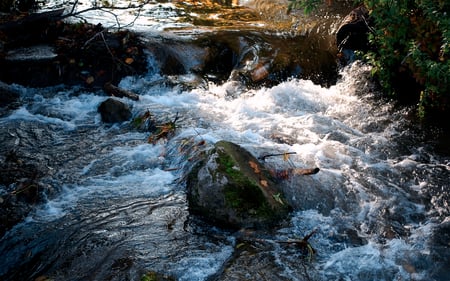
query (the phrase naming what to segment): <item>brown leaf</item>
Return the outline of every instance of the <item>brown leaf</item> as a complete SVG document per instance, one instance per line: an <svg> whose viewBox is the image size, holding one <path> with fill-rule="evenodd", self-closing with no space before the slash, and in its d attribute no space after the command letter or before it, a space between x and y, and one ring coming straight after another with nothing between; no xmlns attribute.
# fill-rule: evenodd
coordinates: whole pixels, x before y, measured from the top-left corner
<svg viewBox="0 0 450 281"><path fill-rule="evenodd" d="M268 182L265 180L260 180L260 184L264 187L268 187Z"/></svg>
<svg viewBox="0 0 450 281"><path fill-rule="evenodd" d="M94 77L92 76L88 76L90 77L86 78L85 82L90 85L91 84L95 81Z"/></svg>
<svg viewBox="0 0 450 281"><path fill-rule="evenodd" d="M258 164L252 161L250 161L248 162L251 168L253 169L256 174L259 174L261 172L258 166Z"/></svg>

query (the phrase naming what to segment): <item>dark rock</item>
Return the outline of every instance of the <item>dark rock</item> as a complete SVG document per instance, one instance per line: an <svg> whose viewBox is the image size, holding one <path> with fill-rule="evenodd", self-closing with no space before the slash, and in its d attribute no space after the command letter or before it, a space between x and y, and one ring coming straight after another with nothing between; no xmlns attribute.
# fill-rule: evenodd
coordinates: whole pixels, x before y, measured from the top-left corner
<svg viewBox="0 0 450 281"><path fill-rule="evenodd" d="M189 174L187 182L188 196L190 211L221 227L239 228L244 227L263 227L277 223L287 215L289 208L281 193L277 190L274 184L259 161L243 148L231 142L219 141L206 155L204 159L198 162Z"/></svg>
<svg viewBox="0 0 450 281"><path fill-rule="evenodd" d="M108 98L108 99L101 103L98 109L98 111L101 115L103 122L110 123L124 122L125 121L130 120L131 116L131 111L129 106L118 100L112 98Z"/></svg>
<svg viewBox="0 0 450 281"><path fill-rule="evenodd" d="M225 81L229 78L232 71L237 58L238 54L234 52L230 46L221 42L211 42L209 47L207 45L207 53L205 57L205 62L203 71L211 80L216 81Z"/></svg>
<svg viewBox="0 0 450 281"><path fill-rule="evenodd" d="M140 280L143 281L172 281L177 280L171 276L170 276L156 272L157 271L149 271L143 275Z"/></svg>
<svg viewBox="0 0 450 281"><path fill-rule="evenodd" d="M358 50L363 51L368 50L368 34L370 30L370 20L368 11L363 5L358 7L353 10L345 17L337 31L336 37L336 41L338 49L341 54L341 59L345 62L353 61L354 51Z"/></svg>
<svg viewBox="0 0 450 281"><path fill-rule="evenodd" d="M17 16L11 21L0 24L0 31L7 39L7 44L8 48L22 47L42 43L45 41L56 39L56 34L48 27L55 26L55 23L60 19L65 10L64 8L38 13L23 13L22 16Z"/></svg>
<svg viewBox="0 0 450 281"><path fill-rule="evenodd" d="M2 69L0 72L0 77L4 82L33 86L41 86L52 85L62 82L57 63L57 55L51 46L47 45L37 45L14 49L7 52L2 63Z"/></svg>
<svg viewBox="0 0 450 281"><path fill-rule="evenodd" d="M20 94L10 86L0 81L0 107L6 107L13 103L17 102L19 100Z"/></svg>
<svg viewBox="0 0 450 281"><path fill-rule="evenodd" d="M80 85L96 88L100 88L107 82L117 85L120 80L125 76L144 73L147 69L143 45L137 34L127 31L110 32L100 25L82 24L70 24L59 20L64 9L37 14L31 14L22 18L13 18L0 25L0 32L2 36L0 44L0 80L7 83L12 83L35 87L45 87L59 84Z"/></svg>
<svg viewBox="0 0 450 281"><path fill-rule="evenodd" d="M324 86L329 86L337 81L336 49L334 44L327 43L319 36L295 36L289 38L243 30L238 31L232 30L224 30L216 33L205 33L190 40L170 38L161 39L157 38L149 39L147 45L150 52L158 63L160 72L163 76L195 74L204 79L216 83L223 83L227 81L239 83L248 87L272 86L292 77L309 79ZM183 80L177 82L183 85Z"/></svg>
<svg viewBox="0 0 450 281"><path fill-rule="evenodd" d="M195 61L195 55L198 50L189 44L173 41L166 41L162 43L157 40L150 40L147 46L150 52L153 54L159 65L159 71L164 75L181 75L186 74L190 66L186 58L190 58Z"/></svg>
<svg viewBox="0 0 450 281"><path fill-rule="evenodd" d="M450 222L447 221L442 223L433 230L431 242L431 262L430 267L432 268L430 276L431 280L447 280L450 275L450 267L448 266L450 263Z"/></svg>
<svg viewBox="0 0 450 281"><path fill-rule="evenodd" d="M287 180L277 181L278 187L285 196L287 203L295 210L316 210L324 215L329 215L333 209L338 208L350 211L359 208L349 203L354 201L354 195L350 193L346 193L345 190L330 188L321 176L299 175L293 175ZM335 176L329 174L327 177L331 179ZM336 177L334 180L339 181Z"/></svg>
<svg viewBox="0 0 450 281"><path fill-rule="evenodd" d="M33 208L34 204L41 202L44 196L42 190L44 189L39 182L39 178L43 175L38 165L32 163L28 163L14 151L10 151L5 155L0 156L2 160L0 164L0 238L9 229L24 219Z"/></svg>

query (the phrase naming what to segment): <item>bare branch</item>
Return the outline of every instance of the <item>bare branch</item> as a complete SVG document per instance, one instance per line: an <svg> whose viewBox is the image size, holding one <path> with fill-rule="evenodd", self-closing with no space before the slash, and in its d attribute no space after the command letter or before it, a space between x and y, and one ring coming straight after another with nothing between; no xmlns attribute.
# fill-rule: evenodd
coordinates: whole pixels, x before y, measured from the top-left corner
<svg viewBox="0 0 450 281"><path fill-rule="evenodd" d="M137 19L141 14L141 12L145 5L149 4L152 0L146 0L138 5L134 5L130 3L128 6L112 6L98 5L96 0L93 4L93 6L76 12L76 8L79 4L79 0L75 0L69 13L66 14L60 17L63 19L71 17L80 18L86 21L81 15L88 12L93 11L101 11L112 15L115 19L118 29L133 26ZM127 24L122 27L119 19L118 15L114 13L114 11L121 10L128 10L130 9L136 9L137 13L133 20Z"/></svg>

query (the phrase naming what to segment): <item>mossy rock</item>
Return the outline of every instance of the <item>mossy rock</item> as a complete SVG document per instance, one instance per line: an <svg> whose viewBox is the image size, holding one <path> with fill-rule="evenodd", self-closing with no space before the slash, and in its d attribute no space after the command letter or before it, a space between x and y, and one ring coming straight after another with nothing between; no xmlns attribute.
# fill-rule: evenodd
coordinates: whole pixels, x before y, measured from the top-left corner
<svg viewBox="0 0 450 281"><path fill-rule="evenodd" d="M246 150L236 144L225 141L219 141L206 155L206 157L197 163L190 172L187 180L188 198L190 211L221 227L241 228L246 227L261 227L274 225L287 216L289 208L280 191L276 189L275 185L261 163Z"/></svg>

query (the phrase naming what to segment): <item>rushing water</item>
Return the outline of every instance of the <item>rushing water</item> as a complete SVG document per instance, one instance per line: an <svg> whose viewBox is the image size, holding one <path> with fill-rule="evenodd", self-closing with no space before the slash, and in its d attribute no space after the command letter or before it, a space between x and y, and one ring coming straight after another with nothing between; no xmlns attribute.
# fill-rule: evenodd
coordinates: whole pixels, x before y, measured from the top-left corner
<svg viewBox="0 0 450 281"><path fill-rule="evenodd" d="M135 116L149 110L161 122L173 120L176 113L180 117L175 137L151 145L147 142L148 134L135 129L130 122L113 125L102 124L96 107L105 99L103 93L62 86L42 89L18 87L24 104L0 119L3 144L25 152L27 157L37 159L47 166L47 173L41 180L48 188L50 196L24 219L0 239L0 278L6 280L84 280L140 280L145 273L153 271L172 276L179 280L450 280L449 219L450 158L433 152L433 145L409 121L410 110L396 108L391 104L380 100L368 76L370 69L361 63L356 63L342 70L340 80L331 88L323 88L307 80L291 79L269 88L247 89L230 82L188 89L157 83L161 79L156 62L149 54L149 73L142 77L126 77L119 86L140 94L140 101L121 100L131 106ZM193 149L206 149L219 140L232 141L243 146L256 156L272 153L294 152L287 162L282 159L271 159L267 165L291 165L299 167L321 167L319 174L285 180L286 193L297 203L289 221L270 231L242 231L235 233L214 228L189 215L185 194L184 178ZM309 241L316 252L311 258L297 249L280 242L303 237L315 230ZM194 146L204 140L205 147Z"/></svg>
<svg viewBox="0 0 450 281"><path fill-rule="evenodd" d="M432 154L407 127L406 110L396 111L388 104L375 101L369 82L365 78L367 67L355 64L336 85L328 89L313 84L309 81L292 79L271 88L244 91L236 98L229 97L230 85L211 85L206 89L181 90L148 84L160 76L154 72L140 78L130 77L123 80L121 86L141 93L141 101L125 100L137 115L148 109L157 116L171 120L176 112L182 117L174 139L154 145L147 143L148 134L134 130L129 123L110 126L101 123L96 107L104 98L101 94L74 89L21 89L25 104L1 120L1 126L7 128L11 141L48 160L49 174L43 181L61 192L41 206L2 238L0 249L2 256L0 276L7 280L31 280L44 274L54 280L137 280L147 271L153 270L171 275L180 280L241 280L446 280L448 257L438 246L446 241L434 241L435 236L448 238L440 227L448 224L449 163L447 159ZM251 249L237 254L240 236L203 225L188 215L181 169L188 157L180 148L183 143L205 140L208 145L222 139L236 142L258 156L266 152L297 152L289 161L296 166L318 166L322 170L316 175L307 178L303 186L292 186L292 196L298 196L299 207L292 215L290 223L270 233L258 233L253 235L267 239L267 243L247 241ZM313 260L304 260L297 250L281 247L275 241L302 237L316 229L310 241L317 252ZM20 134L22 130L35 132L35 139L25 139ZM280 141L280 135L289 141Z"/></svg>

